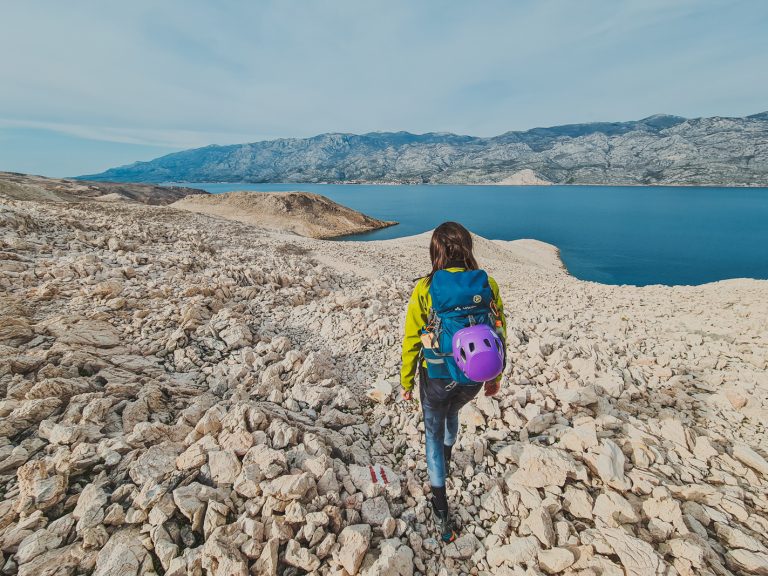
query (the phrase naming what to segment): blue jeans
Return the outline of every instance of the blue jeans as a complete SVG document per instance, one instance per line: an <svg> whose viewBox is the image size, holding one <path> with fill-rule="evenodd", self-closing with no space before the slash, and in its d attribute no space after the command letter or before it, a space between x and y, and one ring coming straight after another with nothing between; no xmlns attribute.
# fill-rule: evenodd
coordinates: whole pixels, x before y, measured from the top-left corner
<svg viewBox="0 0 768 576"><path fill-rule="evenodd" d="M459 420L458 415L461 408L475 397L482 388L482 384L472 385L460 385L449 379L431 379L422 372L419 382L419 391L425 429L426 443L426 458L431 487L445 487L446 473L446 466L443 446L453 446L457 438Z"/></svg>

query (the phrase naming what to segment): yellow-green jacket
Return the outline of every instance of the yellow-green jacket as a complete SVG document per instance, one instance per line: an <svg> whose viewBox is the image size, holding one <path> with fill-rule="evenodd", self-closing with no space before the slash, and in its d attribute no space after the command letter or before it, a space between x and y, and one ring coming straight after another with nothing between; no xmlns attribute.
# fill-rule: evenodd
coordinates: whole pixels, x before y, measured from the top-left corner
<svg viewBox="0 0 768 576"><path fill-rule="evenodd" d="M432 305L429 287L426 283L426 278L421 278L417 283L410 298L406 315L402 351L401 386L407 391L413 389L419 353L422 347L420 331L428 322L428 314ZM503 306L498 286L494 279L488 276L488 280L502 324L504 340L506 343L506 320L504 316ZM449 272L458 272L466 270L461 267L452 267L445 270Z"/></svg>

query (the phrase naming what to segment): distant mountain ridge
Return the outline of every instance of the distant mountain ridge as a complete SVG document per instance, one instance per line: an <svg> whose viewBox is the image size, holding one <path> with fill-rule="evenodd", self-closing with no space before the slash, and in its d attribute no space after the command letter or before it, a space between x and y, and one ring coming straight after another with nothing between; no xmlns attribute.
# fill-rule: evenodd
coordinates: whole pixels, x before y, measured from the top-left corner
<svg viewBox="0 0 768 576"><path fill-rule="evenodd" d="M493 184L505 181L528 181L532 170L535 182L562 184L768 186L768 111L742 118L718 117L688 119L678 116L656 115L636 121L583 123L511 132L488 138L442 133L413 134L406 132L354 134L328 133L305 139L282 139L227 146L214 145L174 153L146 162L139 162L80 178L124 182L332 182ZM523 169L527 178L518 177Z"/></svg>
<svg viewBox="0 0 768 576"><path fill-rule="evenodd" d="M91 200L133 202L152 205L168 205L190 195L209 195L206 191L187 187L159 186L151 184L101 181L95 182L80 180L54 178L11 172L0 172L0 198L5 198L24 201L42 201L59 202Z"/></svg>

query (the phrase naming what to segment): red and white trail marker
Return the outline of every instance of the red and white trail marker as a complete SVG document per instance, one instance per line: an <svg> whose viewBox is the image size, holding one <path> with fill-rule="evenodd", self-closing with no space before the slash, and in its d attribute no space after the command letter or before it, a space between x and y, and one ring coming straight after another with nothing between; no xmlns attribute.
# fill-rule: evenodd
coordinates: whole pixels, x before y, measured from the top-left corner
<svg viewBox="0 0 768 576"><path fill-rule="evenodd" d="M380 483L385 485L389 483L386 473L384 469L381 465L373 465L368 467L371 475L371 479L374 484Z"/></svg>

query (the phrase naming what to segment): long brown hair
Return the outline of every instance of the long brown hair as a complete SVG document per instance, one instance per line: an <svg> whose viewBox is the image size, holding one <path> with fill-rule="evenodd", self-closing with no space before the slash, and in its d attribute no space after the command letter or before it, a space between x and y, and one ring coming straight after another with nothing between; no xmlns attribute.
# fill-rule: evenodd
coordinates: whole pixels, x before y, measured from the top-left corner
<svg viewBox="0 0 768 576"><path fill-rule="evenodd" d="M430 249L430 256L432 264L432 269L425 282L430 283L436 271L453 266L463 267L469 270L475 270L479 268L478 264L472 252L473 248L472 238L468 230L459 223L449 221L441 224L435 229L431 238Z"/></svg>

